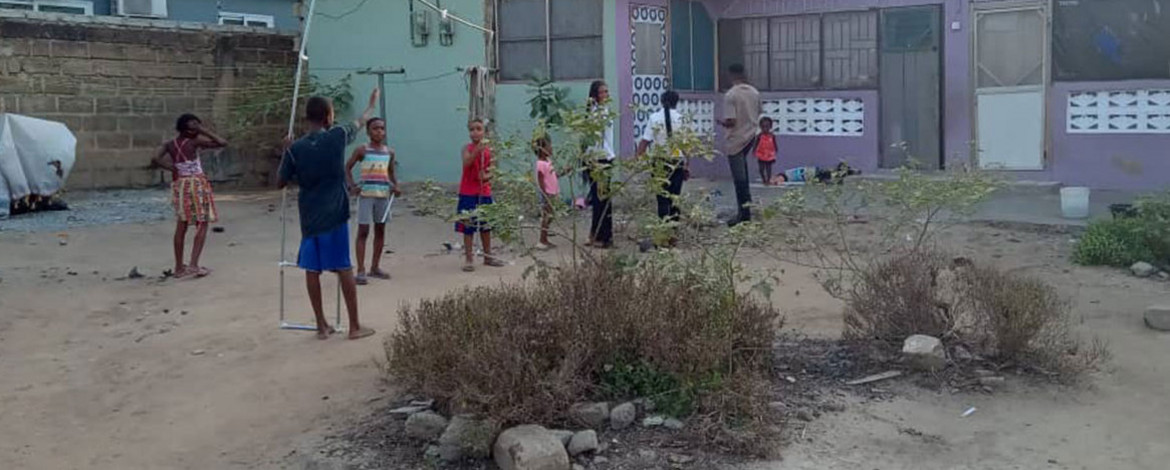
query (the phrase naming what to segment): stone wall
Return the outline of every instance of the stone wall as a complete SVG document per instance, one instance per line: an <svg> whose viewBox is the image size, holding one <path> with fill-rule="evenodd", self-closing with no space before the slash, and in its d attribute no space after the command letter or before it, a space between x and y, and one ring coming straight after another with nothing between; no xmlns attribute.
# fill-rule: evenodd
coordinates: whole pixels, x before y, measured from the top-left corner
<svg viewBox="0 0 1170 470"><path fill-rule="evenodd" d="M295 61L295 37L246 28L162 21L64 15L0 14L0 112L17 113L65 123L78 136L78 158L67 187L74 189L148 186L163 181L161 171L146 169L152 155L163 141L174 137L175 118L186 112L198 114L206 125L229 135L234 114L261 90L250 84L258 75L274 69L292 78ZM274 117L245 141L234 141L228 149L203 154L204 166L213 180L238 182L243 185L267 184L276 161L275 147L283 134L282 120Z"/></svg>

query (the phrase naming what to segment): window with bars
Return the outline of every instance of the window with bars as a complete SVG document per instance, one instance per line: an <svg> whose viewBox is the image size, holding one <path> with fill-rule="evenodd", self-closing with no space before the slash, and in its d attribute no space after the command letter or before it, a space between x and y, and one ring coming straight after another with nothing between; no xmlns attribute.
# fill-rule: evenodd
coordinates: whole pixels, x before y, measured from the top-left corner
<svg viewBox="0 0 1170 470"><path fill-rule="evenodd" d="M788 90L872 88L878 85L878 14L876 10L743 19L729 19L720 21L720 67L724 68L733 63L743 63L749 80L761 90ZM721 88L726 89L729 85L728 80L721 80Z"/></svg>
<svg viewBox="0 0 1170 470"><path fill-rule="evenodd" d="M602 36L603 0L500 0L498 11L498 43L500 74L502 80L511 81L526 80L534 76L544 76L559 80L580 80L601 78L604 74Z"/></svg>

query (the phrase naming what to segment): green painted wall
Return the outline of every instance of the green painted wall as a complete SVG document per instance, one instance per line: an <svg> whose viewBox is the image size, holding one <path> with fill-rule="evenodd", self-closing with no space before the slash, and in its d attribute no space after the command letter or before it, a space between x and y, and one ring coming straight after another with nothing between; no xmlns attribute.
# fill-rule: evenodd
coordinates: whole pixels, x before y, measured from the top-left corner
<svg viewBox="0 0 1170 470"><path fill-rule="evenodd" d="M485 59L484 36L478 31L458 24L453 46L441 46L433 34L425 47L412 47L409 26L409 0L381 1L341 0L319 0L309 39L310 72L328 82L368 67L404 67L406 75L387 75L386 90L390 145L396 149L399 158L400 180L415 181L431 178L448 182L458 181L461 172L459 156L461 145L467 142L466 126L468 95L465 77L457 68L484 64ZM532 122L528 115L526 83L502 83L497 86L496 109L497 138L531 130ZM605 77L617 103L615 37L615 1L606 0L604 30ZM453 14L482 24L484 0L444 0L441 5ZM376 82L376 77L355 74L352 79L356 108L361 108ZM565 82L571 89L573 101L584 102L590 82ZM437 26L437 15L432 14L432 25Z"/></svg>

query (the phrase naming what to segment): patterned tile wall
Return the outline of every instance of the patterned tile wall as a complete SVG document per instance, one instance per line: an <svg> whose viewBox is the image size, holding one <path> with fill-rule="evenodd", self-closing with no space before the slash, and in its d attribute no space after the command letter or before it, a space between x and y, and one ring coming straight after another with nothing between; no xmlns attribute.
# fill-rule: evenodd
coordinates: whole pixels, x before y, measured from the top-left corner
<svg viewBox="0 0 1170 470"><path fill-rule="evenodd" d="M1067 117L1067 132L1071 134L1133 134L1138 133L1161 134L1170 134L1170 90L1133 90L1129 91L1096 91L1071 93L1068 100Z"/></svg>
<svg viewBox="0 0 1170 470"><path fill-rule="evenodd" d="M774 132L783 135L812 136L837 136L860 137L864 135L865 128L864 115L864 101L860 98L790 98L778 100L766 100L762 103L764 114L774 120Z"/></svg>

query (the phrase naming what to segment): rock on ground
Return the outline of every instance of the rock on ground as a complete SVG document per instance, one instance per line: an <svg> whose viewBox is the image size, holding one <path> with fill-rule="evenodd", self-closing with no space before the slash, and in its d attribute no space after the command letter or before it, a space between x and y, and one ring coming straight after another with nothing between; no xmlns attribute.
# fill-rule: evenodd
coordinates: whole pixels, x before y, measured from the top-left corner
<svg viewBox="0 0 1170 470"><path fill-rule="evenodd" d="M609 417L609 404L604 402L597 403L582 403L574 405L570 408L569 413L573 420L583 426L596 429L604 427Z"/></svg>
<svg viewBox="0 0 1170 470"><path fill-rule="evenodd" d="M407 419L405 425L405 433L412 438L430 441L437 439L443 434L448 425L448 420L439 414L429 411L411 414Z"/></svg>
<svg viewBox="0 0 1170 470"><path fill-rule="evenodd" d="M1144 317L1146 325L1150 328L1156 330L1170 332L1170 305L1157 305L1147 308Z"/></svg>
<svg viewBox="0 0 1170 470"><path fill-rule="evenodd" d="M594 430L584 430L573 435L568 447L569 455L576 456L586 452L596 451L599 447L598 437Z"/></svg>
<svg viewBox="0 0 1170 470"><path fill-rule="evenodd" d="M481 420L469 416L461 415L451 419L450 423L439 439L439 448L440 458L447 462L453 462L469 458L484 459L489 457L499 429L498 423L490 420Z"/></svg>
<svg viewBox="0 0 1170 470"><path fill-rule="evenodd" d="M522 425L504 431L495 442L493 453L494 460L501 470L570 470L570 460L565 448L557 437L550 431L543 427L535 425Z"/></svg>
<svg viewBox="0 0 1170 470"><path fill-rule="evenodd" d="M663 421L663 427L673 430L679 430L683 429L684 425L685 424L681 421L673 418L669 418Z"/></svg>
<svg viewBox="0 0 1170 470"><path fill-rule="evenodd" d="M636 418L637 410L633 403L623 403L613 408L609 416L611 429L618 430L624 429L632 425Z"/></svg>
<svg viewBox="0 0 1170 470"><path fill-rule="evenodd" d="M1158 272L1157 268L1150 264L1145 262L1137 262L1132 265L1130 269L1133 274L1134 275L1140 278L1146 278L1152 276Z"/></svg>
<svg viewBox="0 0 1170 470"><path fill-rule="evenodd" d="M642 423L643 426L648 428L653 427L661 426L665 423L665 418L661 416L651 416L645 418Z"/></svg>
<svg viewBox="0 0 1170 470"><path fill-rule="evenodd" d="M393 409L388 412L390 414L394 416L408 416L425 411L429 408L427 407L419 406L415 406L405 406Z"/></svg>
<svg viewBox="0 0 1170 470"><path fill-rule="evenodd" d="M563 446L567 447L575 433L573 431L565 430L551 430L550 432L555 436L561 441Z"/></svg>
<svg viewBox="0 0 1170 470"><path fill-rule="evenodd" d="M912 335L905 340L902 351L904 357L917 369L932 371L939 370L945 367L946 363L946 354L941 340L927 335Z"/></svg>

